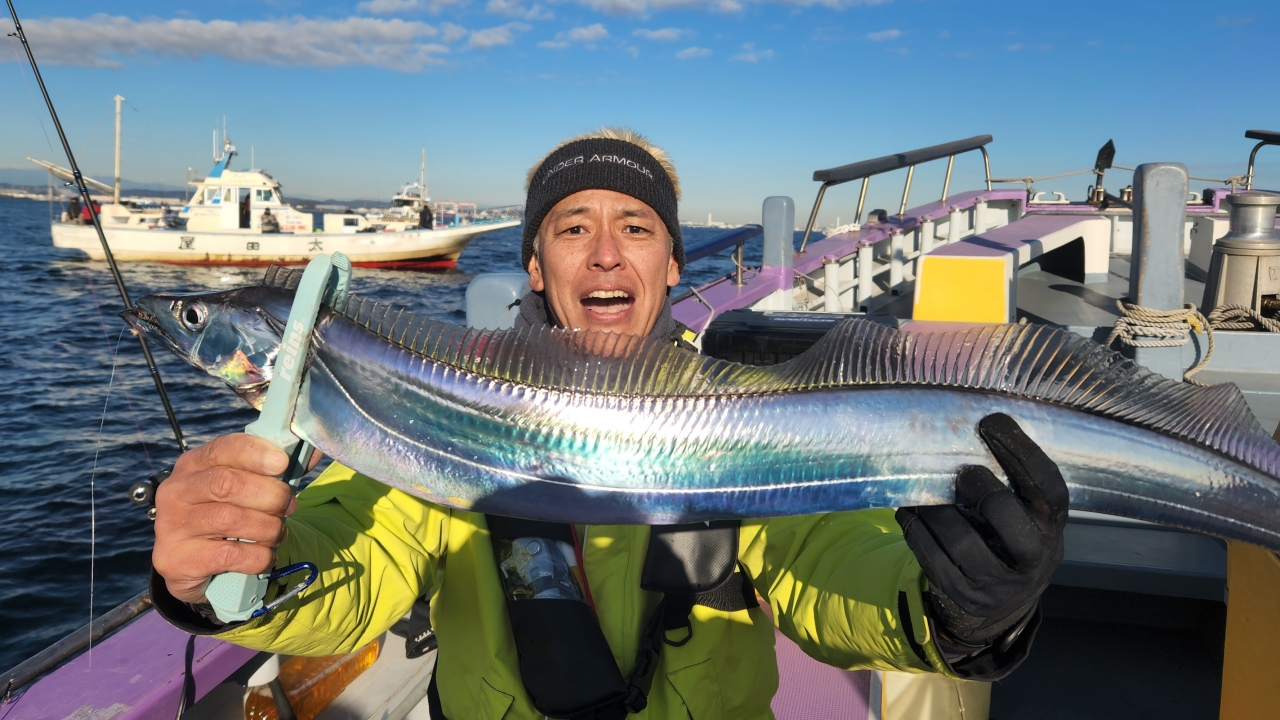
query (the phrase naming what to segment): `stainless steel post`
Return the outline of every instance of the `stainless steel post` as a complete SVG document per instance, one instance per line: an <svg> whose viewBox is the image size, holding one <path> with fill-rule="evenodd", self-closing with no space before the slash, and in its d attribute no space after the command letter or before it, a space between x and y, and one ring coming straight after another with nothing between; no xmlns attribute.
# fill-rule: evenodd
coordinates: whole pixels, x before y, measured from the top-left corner
<svg viewBox="0 0 1280 720"><path fill-rule="evenodd" d="M863 177L855 218L855 223L861 224L862 220L861 219L869 183L869 177Z"/></svg>
<svg viewBox="0 0 1280 720"><path fill-rule="evenodd" d="M820 187L816 198L804 233L799 251L801 253L805 252L821 203L827 189L831 183L823 183Z"/></svg>
<svg viewBox="0 0 1280 720"><path fill-rule="evenodd" d="M1244 190L1252 190L1252 186L1253 182L1255 161L1257 152L1264 146L1268 144L1266 140L1255 145L1250 154L1248 164Z"/></svg>
<svg viewBox="0 0 1280 720"><path fill-rule="evenodd" d="M947 197L955 159L954 155L949 157L940 202L945 202Z"/></svg>
<svg viewBox="0 0 1280 720"><path fill-rule="evenodd" d="M898 214L900 217L905 215L905 211L907 206L909 194L912 182L915 165L908 166L908 172L905 183L899 212Z"/></svg>

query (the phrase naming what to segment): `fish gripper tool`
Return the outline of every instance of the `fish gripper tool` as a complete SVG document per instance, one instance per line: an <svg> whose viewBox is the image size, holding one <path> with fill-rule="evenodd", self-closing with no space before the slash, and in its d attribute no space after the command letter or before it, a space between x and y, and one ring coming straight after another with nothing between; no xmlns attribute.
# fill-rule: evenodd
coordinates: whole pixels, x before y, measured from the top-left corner
<svg viewBox="0 0 1280 720"><path fill-rule="evenodd" d="M289 465L279 479L296 488L306 473L313 446L292 432L291 424L299 395L306 380L306 361L312 332L322 303L333 304L346 295L350 282L352 264L344 254L336 253L329 255L318 255L310 260L297 287L274 366L274 371L259 418L245 428L246 433L269 441L289 455ZM227 572L212 577L205 594L219 620L226 622L239 622L264 615L299 593L317 579L318 571L314 563L300 562L272 572L253 575ZM268 604L264 601L270 581L306 570L307 578Z"/></svg>

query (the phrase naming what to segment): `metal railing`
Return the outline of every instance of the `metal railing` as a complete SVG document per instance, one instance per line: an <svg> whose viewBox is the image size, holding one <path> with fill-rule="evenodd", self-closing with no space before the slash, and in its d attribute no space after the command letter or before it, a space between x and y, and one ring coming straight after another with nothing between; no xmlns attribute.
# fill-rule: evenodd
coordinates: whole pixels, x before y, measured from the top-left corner
<svg viewBox="0 0 1280 720"><path fill-rule="evenodd" d="M1253 184L1255 160L1257 152L1263 147L1269 145L1275 145L1280 146L1280 132L1274 131L1254 130L1250 130L1245 133L1246 139L1254 139L1259 141L1252 150L1249 157L1248 166L1245 181L1245 190L1251 190Z"/></svg>
<svg viewBox="0 0 1280 720"><path fill-rule="evenodd" d="M831 169L814 171L813 179L822 183L809 218L799 251L804 253L826 190L830 187L859 179L863 180L854 222L860 222L863 210L870 177L902 168L909 168L900 205L899 216L905 212L916 165L945 157L949 158L941 199L945 201L948 192L956 155L975 150L980 150L983 156L987 191L992 185L989 157L984 146L993 140L992 135L981 135L965 139L858 162Z"/></svg>
<svg viewBox="0 0 1280 720"><path fill-rule="evenodd" d="M731 246L736 246L733 259L736 267L735 274L735 285L743 285L743 262L744 246L746 241L763 234L763 226L754 224L739 227L717 235L692 245L685 246L685 264L711 256Z"/></svg>
<svg viewBox="0 0 1280 720"><path fill-rule="evenodd" d="M48 647L0 676L0 704L7 703L14 692L86 648L91 643L116 630L151 607L149 592L144 591Z"/></svg>

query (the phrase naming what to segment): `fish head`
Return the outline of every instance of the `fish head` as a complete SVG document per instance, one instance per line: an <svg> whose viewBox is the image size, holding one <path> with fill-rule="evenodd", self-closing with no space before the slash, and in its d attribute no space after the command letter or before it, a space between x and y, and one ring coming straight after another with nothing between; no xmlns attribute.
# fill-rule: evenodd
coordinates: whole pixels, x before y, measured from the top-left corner
<svg viewBox="0 0 1280 720"><path fill-rule="evenodd" d="M258 286L211 293L181 294L159 293L139 298L132 309L120 314L135 332L156 340L192 366L224 382L255 408L261 409L272 375L293 293Z"/></svg>

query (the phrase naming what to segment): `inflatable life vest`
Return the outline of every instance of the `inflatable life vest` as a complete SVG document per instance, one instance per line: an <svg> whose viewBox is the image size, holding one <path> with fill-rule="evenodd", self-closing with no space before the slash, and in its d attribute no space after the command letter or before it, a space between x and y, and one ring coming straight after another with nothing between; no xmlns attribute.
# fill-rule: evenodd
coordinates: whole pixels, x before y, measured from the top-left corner
<svg viewBox="0 0 1280 720"><path fill-rule="evenodd" d="M573 529L568 525L486 515L517 652L522 681L533 705L547 717L568 720L617 720L644 709L663 644L679 647L688 642L694 632L689 613L696 604L730 612L758 606L750 579L738 566L739 520L652 527L640 587L664 595L647 622L631 677L624 680L588 600L575 557Z"/></svg>

